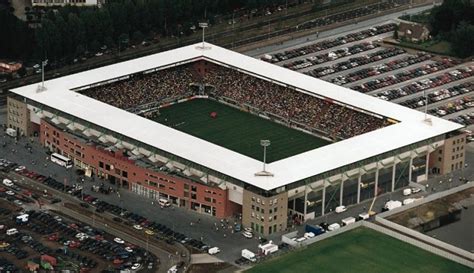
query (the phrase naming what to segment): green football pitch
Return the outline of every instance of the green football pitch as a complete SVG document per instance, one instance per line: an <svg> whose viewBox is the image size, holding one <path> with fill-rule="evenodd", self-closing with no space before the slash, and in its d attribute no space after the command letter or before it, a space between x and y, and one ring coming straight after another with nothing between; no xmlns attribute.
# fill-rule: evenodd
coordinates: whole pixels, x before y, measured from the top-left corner
<svg viewBox="0 0 474 273"><path fill-rule="evenodd" d="M473 273L472 269L393 238L383 234L367 228L358 228L315 243L304 249L293 252L262 263L244 272L247 273L291 273L295 272L304 273L373 273Z"/></svg>
<svg viewBox="0 0 474 273"><path fill-rule="evenodd" d="M215 101L206 99L195 99L190 101L184 102L160 109L160 115L154 120L160 123L202 139L258 160L263 160L263 151L260 145L260 140L267 139L271 141L271 145L267 149L267 162L272 162L323 146L331 143L325 140L253 115ZM213 118L209 115L213 112L217 112L217 118Z"/></svg>

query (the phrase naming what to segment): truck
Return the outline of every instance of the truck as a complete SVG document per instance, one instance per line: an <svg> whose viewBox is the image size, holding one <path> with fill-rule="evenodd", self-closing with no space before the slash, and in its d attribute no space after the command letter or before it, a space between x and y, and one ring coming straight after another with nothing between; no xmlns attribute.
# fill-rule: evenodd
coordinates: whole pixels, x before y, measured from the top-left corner
<svg viewBox="0 0 474 273"><path fill-rule="evenodd" d="M365 220L369 219L370 216L369 213L362 213L358 215L358 220Z"/></svg>
<svg viewBox="0 0 474 273"><path fill-rule="evenodd" d="M325 233L325 230L320 226L306 225L305 228L305 232L307 233L311 232L312 233L316 236L320 235L321 234Z"/></svg>
<svg viewBox="0 0 474 273"><path fill-rule="evenodd" d="M345 226L356 222L356 218L352 217L348 217L344 219L342 219L342 226Z"/></svg>
<svg viewBox="0 0 474 273"><path fill-rule="evenodd" d="M247 249L243 249L241 252L241 256L246 259L251 261L252 262L256 262L256 257L255 253L254 253Z"/></svg>
<svg viewBox="0 0 474 273"><path fill-rule="evenodd" d="M402 202L398 201L394 200L396 201L391 200L389 201L385 204L385 205L383 210L385 211L389 211L402 206Z"/></svg>
<svg viewBox="0 0 474 273"><path fill-rule="evenodd" d="M5 132L6 132L6 134L12 137L16 138L17 136L17 131L15 129L11 128L7 128Z"/></svg>
<svg viewBox="0 0 474 273"><path fill-rule="evenodd" d="M258 247L262 254L267 255L271 254L279 250L278 245L274 244L271 240L266 244L262 245L259 245Z"/></svg>

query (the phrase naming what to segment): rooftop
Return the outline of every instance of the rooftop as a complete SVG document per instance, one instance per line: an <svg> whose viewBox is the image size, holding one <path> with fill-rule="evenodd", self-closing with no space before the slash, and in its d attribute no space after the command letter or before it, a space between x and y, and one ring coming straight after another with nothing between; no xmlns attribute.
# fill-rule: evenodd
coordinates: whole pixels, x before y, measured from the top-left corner
<svg viewBox="0 0 474 273"><path fill-rule="evenodd" d="M452 131L464 127L458 124L432 116L430 125L424 121L425 117L423 113L342 87L207 43L204 51L199 43L99 68L46 81L45 86L48 90L37 92L38 84L32 84L11 90L12 92L39 103L88 121L96 125L132 138L151 146L155 147L265 190L271 190L322 173ZM293 87L297 90L338 102L399 121L395 124L277 161L267 165L267 170L275 175L271 177L253 175L262 170L262 163L259 161L126 111L101 102L70 90L77 88L147 70L189 62L197 60L204 60L230 66L236 69L249 72Z"/></svg>

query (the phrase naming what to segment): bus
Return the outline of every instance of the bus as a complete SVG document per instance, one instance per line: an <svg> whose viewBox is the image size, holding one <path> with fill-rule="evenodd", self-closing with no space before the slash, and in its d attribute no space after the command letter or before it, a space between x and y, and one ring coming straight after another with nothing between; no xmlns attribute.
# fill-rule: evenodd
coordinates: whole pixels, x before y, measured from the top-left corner
<svg viewBox="0 0 474 273"><path fill-rule="evenodd" d="M51 161L55 163L68 169L69 167L70 169L73 165L72 160L66 157L56 153L54 153L50 155Z"/></svg>

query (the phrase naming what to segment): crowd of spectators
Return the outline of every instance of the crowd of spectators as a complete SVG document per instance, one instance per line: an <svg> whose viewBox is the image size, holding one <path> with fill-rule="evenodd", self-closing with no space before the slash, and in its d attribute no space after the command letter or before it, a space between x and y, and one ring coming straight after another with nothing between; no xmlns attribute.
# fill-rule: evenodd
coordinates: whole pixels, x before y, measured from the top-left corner
<svg viewBox="0 0 474 273"><path fill-rule="evenodd" d="M134 76L126 80L96 87L86 90L82 93L88 96L120 108L129 110L144 104L154 103L167 99L177 99L195 94L199 90L190 86L202 85L208 88L202 88L208 95L218 98L223 98L241 106L245 106L252 110L267 114L289 123L295 124L307 130L322 133L335 140L347 138L374 130L388 125L386 120L369 115L326 100L315 97L232 69L214 65L204 74L197 73L192 64L188 64L144 75Z"/></svg>
<svg viewBox="0 0 474 273"><path fill-rule="evenodd" d="M133 108L144 104L162 101L163 100L183 97L192 94L189 84L195 81L195 72L191 65L182 65L179 66L147 74L137 74L132 76L128 79L87 89L82 93L88 96L119 108L129 110Z"/></svg>

